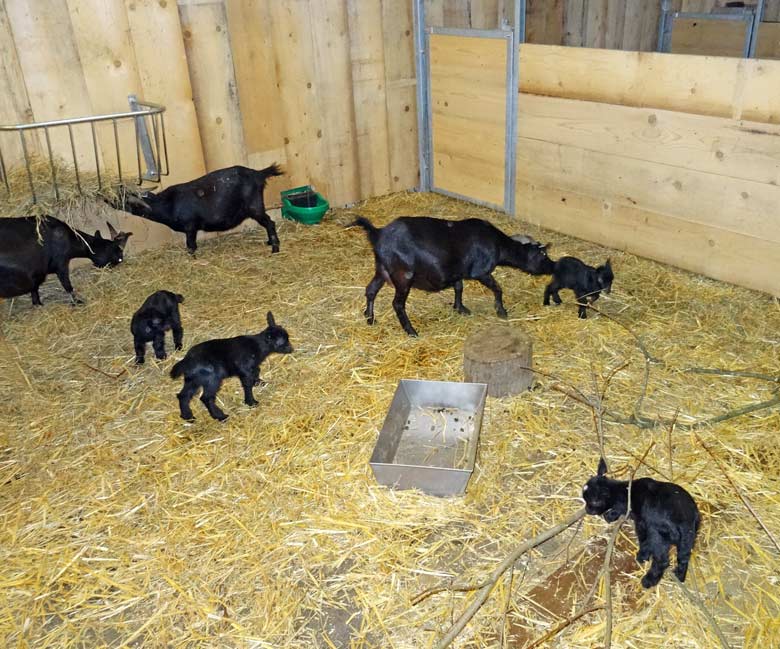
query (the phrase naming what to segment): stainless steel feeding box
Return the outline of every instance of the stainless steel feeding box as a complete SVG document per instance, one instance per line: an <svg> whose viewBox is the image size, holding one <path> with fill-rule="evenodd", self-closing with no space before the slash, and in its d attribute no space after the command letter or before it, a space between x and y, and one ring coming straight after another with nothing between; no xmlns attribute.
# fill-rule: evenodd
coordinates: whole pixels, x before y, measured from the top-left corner
<svg viewBox="0 0 780 649"><path fill-rule="evenodd" d="M370 460L370 464L379 483L397 489L416 488L434 496L452 496L462 494L473 472L487 391L486 384L430 381L401 379L397 388Z"/></svg>

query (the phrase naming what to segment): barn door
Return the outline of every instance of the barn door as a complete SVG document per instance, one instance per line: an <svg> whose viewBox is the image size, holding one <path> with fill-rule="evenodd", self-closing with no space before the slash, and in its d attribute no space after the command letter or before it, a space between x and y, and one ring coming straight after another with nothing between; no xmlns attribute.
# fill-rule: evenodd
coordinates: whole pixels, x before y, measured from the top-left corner
<svg viewBox="0 0 780 649"><path fill-rule="evenodd" d="M463 30L459 33L435 29L428 36L429 66L429 127L431 143L431 189L502 209L508 208L507 157L510 134L508 127L511 116L511 93L508 93L511 58L512 32L478 32L474 30Z"/></svg>

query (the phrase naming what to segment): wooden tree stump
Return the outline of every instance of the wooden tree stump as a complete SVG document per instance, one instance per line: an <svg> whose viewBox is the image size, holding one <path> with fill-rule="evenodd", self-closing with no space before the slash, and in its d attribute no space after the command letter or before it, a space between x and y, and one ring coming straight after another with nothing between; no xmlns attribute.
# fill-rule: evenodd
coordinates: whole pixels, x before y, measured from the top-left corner
<svg viewBox="0 0 780 649"><path fill-rule="evenodd" d="M533 372L523 368L532 368L532 339L523 331L505 326L494 326L477 331L467 338L464 348L464 375L467 382L487 383L488 387L488 395L492 397L501 397L520 393L529 389L533 384Z"/></svg>

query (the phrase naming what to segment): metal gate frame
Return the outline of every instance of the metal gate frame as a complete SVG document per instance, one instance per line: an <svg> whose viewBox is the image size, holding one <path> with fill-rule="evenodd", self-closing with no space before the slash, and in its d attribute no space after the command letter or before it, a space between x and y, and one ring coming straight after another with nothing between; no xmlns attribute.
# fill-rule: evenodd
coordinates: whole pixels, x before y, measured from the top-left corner
<svg viewBox="0 0 780 649"><path fill-rule="evenodd" d="M425 17L424 0L413 0L413 8L415 47L418 142L420 173L419 191L430 191L450 196L477 204L501 209L514 216L516 207L516 187L517 121L519 93L519 46L525 39L526 0L514 0L514 28L505 28L493 30L459 29L440 27L425 28ZM503 38L507 40L508 53L507 61L505 160L505 174L504 201L502 206L497 205L435 187L432 162L433 146L430 62L430 36L433 34L489 38Z"/></svg>

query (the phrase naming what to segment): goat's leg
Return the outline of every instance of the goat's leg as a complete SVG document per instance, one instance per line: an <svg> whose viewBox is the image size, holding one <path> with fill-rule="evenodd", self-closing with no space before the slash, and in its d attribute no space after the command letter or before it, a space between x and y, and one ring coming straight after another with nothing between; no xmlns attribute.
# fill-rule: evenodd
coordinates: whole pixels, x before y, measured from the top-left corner
<svg viewBox="0 0 780 649"><path fill-rule="evenodd" d="M544 294L543 305L548 306L550 303L550 298L551 296L556 305L560 305L562 301L560 297L558 292L561 287L556 278L554 276L552 280L546 287Z"/></svg>
<svg viewBox="0 0 780 649"><path fill-rule="evenodd" d="M39 287L35 287L31 292L31 298L33 306L42 306L42 304L39 293Z"/></svg>
<svg viewBox="0 0 780 649"><path fill-rule="evenodd" d="M402 327L407 334L415 337L418 335L411 323L407 315L405 308L406 303L412 282L412 274L402 271L392 278L396 290L393 302L393 308Z"/></svg>
<svg viewBox="0 0 780 649"><path fill-rule="evenodd" d="M199 388L199 385L190 379L186 378L182 390L177 395L180 408L180 415L182 419L190 421L194 419L190 406L190 402Z"/></svg>
<svg viewBox="0 0 780 649"><path fill-rule="evenodd" d="M669 565L669 543L657 533L652 530L648 530L647 541L647 545L648 549L652 555L652 560L650 568L642 579L641 583L644 588L650 588L658 584L665 571Z"/></svg>
<svg viewBox="0 0 780 649"><path fill-rule="evenodd" d="M508 315L503 303L502 296L502 291L499 285L490 273L484 276L476 279L493 292L495 297L495 309L498 316L502 318L507 318Z"/></svg>
<svg viewBox="0 0 780 649"><path fill-rule="evenodd" d="M275 224L272 218L263 210L260 214L252 214L253 219L266 230L268 236L267 245L272 246L272 253L277 253L280 249L280 242L277 233Z"/></svg>
<svg viewBox="0 0 780 649"><path fill-rule="evenodd" d="M167 355L165 349L165 343L164 332L157 332L154 337L152 343L156 358L160 360L163 360L167 358Z"/></svg>
<svg viewBox="0 0 780 649"><path fill-rule="evenodd" d="M576 300L578 305L578 317L581 319L587 319L587 298L584 296L587 294L575 291Z"/></svg>
<svg viewBox="0 0 780 649"><path fill-rule="evenodd" d="M691 528L684 531L681 535L680 541L677 545L677 561L674 573L677 578L680 582L684 582L687 574L688 565L695 540L696 533L695 528Z"/></svg>
<svg viewBox="0 0 780 649"><path fill-rule="evenodd" d="M69 267L67 261L63 265L56 269L55 272L60 282L64 289L69 295L72 305L83 304L84 302L81 298L77 296L70 280L69 273Z"/></svg>
<svg viewBox="0 0 780 649"><path fill-rule="evenodd" d="M134 338L134 349L136 356L135 360L136 364L142 364L145 362L145 358L146 342L138 338Z"/></svg>
<svg viewBox="0 0 780 649"><path fill-rule="evenodd" d="M638 563L645 563L651 556L651 552L647 540L647 529L645 523L638 519L636 522L635 528L639 545L639 549L636 555L636 559Z"/></svg>
<svg viewBox="0 0 780 649"><path fill-rule="evenodd" d="M253 388L259 381L259 369L254 372L245 372L239 376L244 393L244 398L245 404L251 407L258 405L258 403L253 394Z"/></svg>
<svg viewBox="0 0 780 649"><path fill-rule="evenodd" d="M207 381L203 388L203 392L200 398L201 401L207 409L211 417L219 421L224 421L229 417L216 405L216 396L221 385L221 381L210 377Z"/></svg>
<svg viewBox="0 0 780 649"><path fill-rule="evenodd" d="M376 296L385 283L384 275L381 270L377 268L374 276L366 288L366 307L364 313L368 324L371 325L375 323L374 312L374 303Z"/></svg>
<svg viewBox="0 0 780 649"><path fill-rule="evenodd" d="M462 300L463 286L463 280L458 280L453 286L455 294L455 300L453 306L454 310L461 314L466 315L470 315L471 311L463 304Z"/></svg>
<svg viewBox="0 0 780 649"><path fill-rule="evenodd" d="M175 350L181 350L183 346L183 329L180 318L179 314L175 313L172 320L171 327Z"/></svg>
<svg viewBox="0 0 780 649"><path fill-rule="evenodd" d="M190 254L194 255L197 249L197 230L185 231L186 245L187 249Z"/></svg>

